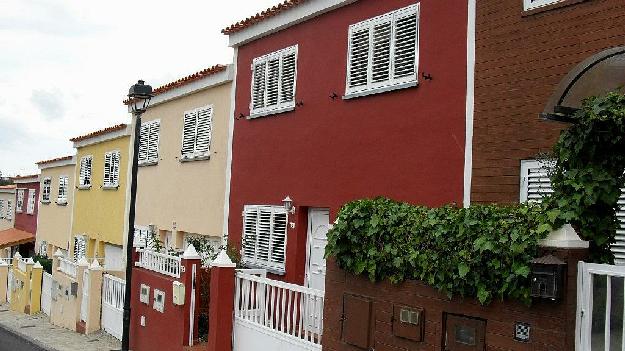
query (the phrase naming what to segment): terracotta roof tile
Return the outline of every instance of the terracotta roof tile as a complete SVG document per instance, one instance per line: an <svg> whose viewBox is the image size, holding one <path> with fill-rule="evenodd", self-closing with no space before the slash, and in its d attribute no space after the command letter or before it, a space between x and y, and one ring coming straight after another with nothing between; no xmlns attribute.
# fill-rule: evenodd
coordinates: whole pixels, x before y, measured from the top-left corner
<svg viewBox="0 0 625 351"><path fill-rule="evenodd" d="M14 185L6 185L4 186L0 186L0 190L10 189L14 189L17 187Z"/></svg>
<svg viewBox="0 0 625 351"><path fill-rule="evenodd" d="M266 19L277 15L283 12L303 3L308 0L286 0L281 3L257 14L240 21L225 28L220 31L224 34L229 35L235 33L252 26Z"/></svg>
<svg viewBox="0 0 625 351"><path fill-rule="evenodd" d="M177 80L158 87L153 91L154 95L158 95L177 88L190 83L204 78L209 76L223 71L227 69L227 66L219 64L202 70ZM128 105L131 99L123 100L124 105Z"/></svg>
<svg viewBox="0 0 625 351"><path fill-rule="evenodd" d="M34 174L30 175L28 175L20 176L20 175L10 178L14 180L19 180L24 179L37 177L40 175L38 174Z"/></svg>
<svg viewBox="0 0 625 351"><path fill-rule="evenodd" d="M40 161L35 164L40 165L47 164L59 161L71 160L73 156L66 156L64 157L60 157L53 159L41 161Z"/></svg>
<svg viewBox="0 0 625 351"><path fill-rule="evenodd" d="M100 130L84 135L80 136L70 139L70 141L75 142L76 142L92 138L98 136L107 134L116 131L122 130L126 128L128 126L125 124L120 124Z"/></svg>
<svg viewBox="0 0 625 351"><path fill-rule="evenodd" d="M11 228L0 232L0 248L8 247L29 242L35 242L35 235L15 228Z"/></svg>

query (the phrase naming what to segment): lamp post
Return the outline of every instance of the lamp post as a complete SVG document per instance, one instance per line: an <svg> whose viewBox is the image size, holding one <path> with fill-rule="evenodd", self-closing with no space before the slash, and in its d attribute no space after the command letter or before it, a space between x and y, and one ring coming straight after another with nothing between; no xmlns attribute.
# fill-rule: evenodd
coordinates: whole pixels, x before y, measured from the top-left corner
<svg viewBox="0 0 625 351"><path fill-rule="evenodd" d="M130 182L130 201L128 221L129 224L128 229L126 253L126 279L123 318L122 351L129 351L129 337L131 310L130 306L132 286L131 287L132 278L134 235L135 209L137 184L138 162L138 157L140 141L141 116L147 109L154 94L150 85L146 85L143 80L139 80L138 83L130 87L128 95L130 108L135 118L134 133L134 139L131 177Z"/></svg>

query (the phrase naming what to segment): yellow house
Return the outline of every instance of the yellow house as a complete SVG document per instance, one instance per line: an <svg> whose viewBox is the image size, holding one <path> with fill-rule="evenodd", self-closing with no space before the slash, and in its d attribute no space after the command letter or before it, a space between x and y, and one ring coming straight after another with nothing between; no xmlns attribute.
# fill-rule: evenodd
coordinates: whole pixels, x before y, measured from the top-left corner
<svg viewBox="0 0 625 351"><path fill-rule="evenodd" d="M156 89L149 109L142 116L136 208L135 235L147 236L158 235L166 248L181 251L185 249L189 238L199 236L207 238L215 247L223 242L224 207L226 187L226 169L228 149L229 121L231 114L231 85L234 67L217 65Z"/></svg>
<svg viewBox="0 0 625 351"><path fill-rule="evenodd" d="M71 254L76 261L82 257L93 258L103 258L105 268L111 270L120 270L124 268L124 245L127 229L127 221L129 190L130 135L131 129L127 124L122 124L71 139L77 151L75 172L76 186L72 219L72 229Z"/></svg>
<svg viewBox="0 0 625 351"><path fill-rule="evenodd" d="M41 172L40 179L40 187L38 219L35 250L40 254L51 257L59 249L66 253L70 246L71 237L71 219L74 206L75 170L75 156L67 156L45 161L41 161L37 163Z"/></svg>

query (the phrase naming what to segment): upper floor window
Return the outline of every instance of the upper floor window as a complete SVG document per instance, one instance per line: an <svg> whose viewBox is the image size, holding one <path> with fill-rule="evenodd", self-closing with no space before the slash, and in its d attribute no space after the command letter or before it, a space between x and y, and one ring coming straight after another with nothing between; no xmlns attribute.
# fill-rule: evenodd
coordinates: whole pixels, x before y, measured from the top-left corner
<svg viewBox="0 0 625 351"><path fill-rule="evenodd" d="M138 161L140 165L154 164L158 163L158 152L160 128L160 120L155 120L143 123L142 122L140 133L140 141L138 157Z"/></svg>
<svg viewBox="0 0 625 351"><path fill-rule="evenodd" d="M298 46L296 45L254 59L252 66L252 82L250 112L250 117L257 117L291 110L295 108L296 79L297 73L297 58Z"/></svg>
<svg viewBox="0 0 625 351"><path fill-rule="evenodd" d="M18 189L17 192L16 212L20 213L23 211L24 197L25 194L24 189Z"/></svg>
<svg viewBox="0 0 625 351"><path fill-rule="evenodd" d="M92 156L83 156L80 161L79 182L79 189L86 189L91 187L92 179Z"/></svg>
<svg viewBox="0 0 625 351"><path fill-rule="evenodd" d="M286 245L287 236L288 214L283 206L255 206L245 206L244 211L243 236L242 262L251 266L265 268L274 273L285 274Z"/></svg>
<svg viewBox="0 0 625 351"><path fill-rule="evenodd" d="M74 260L77 261L81 259L82 258L86 257L87 249L87 241L86 237L81 235L76 235L78 236L74 236L74 241L73 250Z"/></svg>
<svg viewBox="0 0 625 351"><path fill-rule="evenodd" d="M35 209L36 193L35 189L30 189L29 188L28 193L27 213L28 214L34 214Z"/></svg>
<svg viewBox="0 0 625 351"><path fill-rule="evenodd" d="M5 209L5 203L3 199L0 199L0 219L2 219L6 216L4 211Z"/></svg>
<svg viewBox="0 0 625 351"><path fill-rule="evenodd" d="M112 151L105 154L104 169L103 188L117 188L119 185L120 161L120 151Z"/></svg>
<svg viewBox="0 0 625 351"><path fill-rule="evenodd" d="M532 10L536 8L542 7L561 2L566 0L524 0L524 9L525 11Z"/></svg>
<svg viewBox="0 0 625 351"><path fill-rule="evenodd" d="M41 202L44 203L48 203L52 200L50 200L51 186L51 178L47 177L48 178L44 178L42 185L42 193Z"/></svg>
<svg viewBox="0 0 625 351"><path fill-rule="evenodd" d="M5 218L8 220L12 220L13 216L12 200L7 200L7 205L6 214Z"/></svg>
<svg viewBox="0 0 625 351"><path fill-rule="evenodd" d="M57 204L64 205L62 204L67 204L68 194L68 188L69 180L68 176L60 176L59 179L59 184L58 193Z"/></svg>
<svg viewBox="0 0 625 351"><path fill-rule="evenodd" d="M212 127L213 105L207 106L184 112L183 131L183 136L181 152L181 160L190 160L207 159L210 155L210 150Z"/></svg>
<svg viewBox="0 0 625 351"><path fill-rule="evenodd" d="M349 31L347 73L346 97L354 97L412 86L417 84L419 37L418 33L419 15L419 5L415 4L350 26Z"/></svg>

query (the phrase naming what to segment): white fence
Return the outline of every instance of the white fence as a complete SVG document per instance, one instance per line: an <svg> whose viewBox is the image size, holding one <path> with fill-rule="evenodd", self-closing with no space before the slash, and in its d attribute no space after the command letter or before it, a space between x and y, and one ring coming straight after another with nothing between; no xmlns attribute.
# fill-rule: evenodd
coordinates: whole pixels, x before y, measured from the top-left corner
<svg viewBox="0 0 625 351"><path fill-rule="evenodd" d="M14 258L0 258L0 264L12 265L13 259Z"/></svg>
<svg viewBox="0 0 625 351"><path fill-rule="evenodd" d="M14 274L12 269L9 269L8 271L7 286L7 301L10 302L11 302L11 297L13 290L13 289L15 282Z"/></svg>
<svg viewBox="0 0 625 351"><path fill-rule="evenodd" d="M23 272L26 272L27 268L27 265L28 259L20 258L18 260L18 269Z"/></svg>
<svg viewBox="0 0 625 351"><path fill-rule="evenodd" d="M181 259L180 257L164 254L146 249L137 249L139 256L139 260L135 264L139 267L160 273L171 277L180 278L181 268Z"/></svg>
<svg viewBox="0 0 625 351"><path fill-rule="evenodd" d="M104 331L121 340L122 336L123 312L125 288L125 280L113 276L105 273L103 277L102 298L102 309L101 324Z"/></svg>
<svg viewBox="0 0 625 351"><path fill-rule="evenodd" d="M76 278L77 272L77 263L70 259L62 257L60 257L59 260L59 270L67 275L71 277Z"/></svg>
<svg viewBox="0 0 625 351"><path fill-rule="evenodd" d="M83 275L82 282L83 280L82 290L81 309L80 311L81 321L86 322L88 318L89 300L89 270L85 268Z"/></svg>
<svg viewBox="0 0 625 351"><path fill-rule="evenodd" d="M42 277L42 281L41 304L41 309L46 315L50 316L51 303L52 287L53 280L52 275L44 271Z"/></svg>
<svg viewBox="0 0 625 351"><path fill-rule="evenodd" d="M262 350L321 350L323 318L324 292L296 285L238 272L236 276L235 305L235 322L234 351Z"/></svg>

